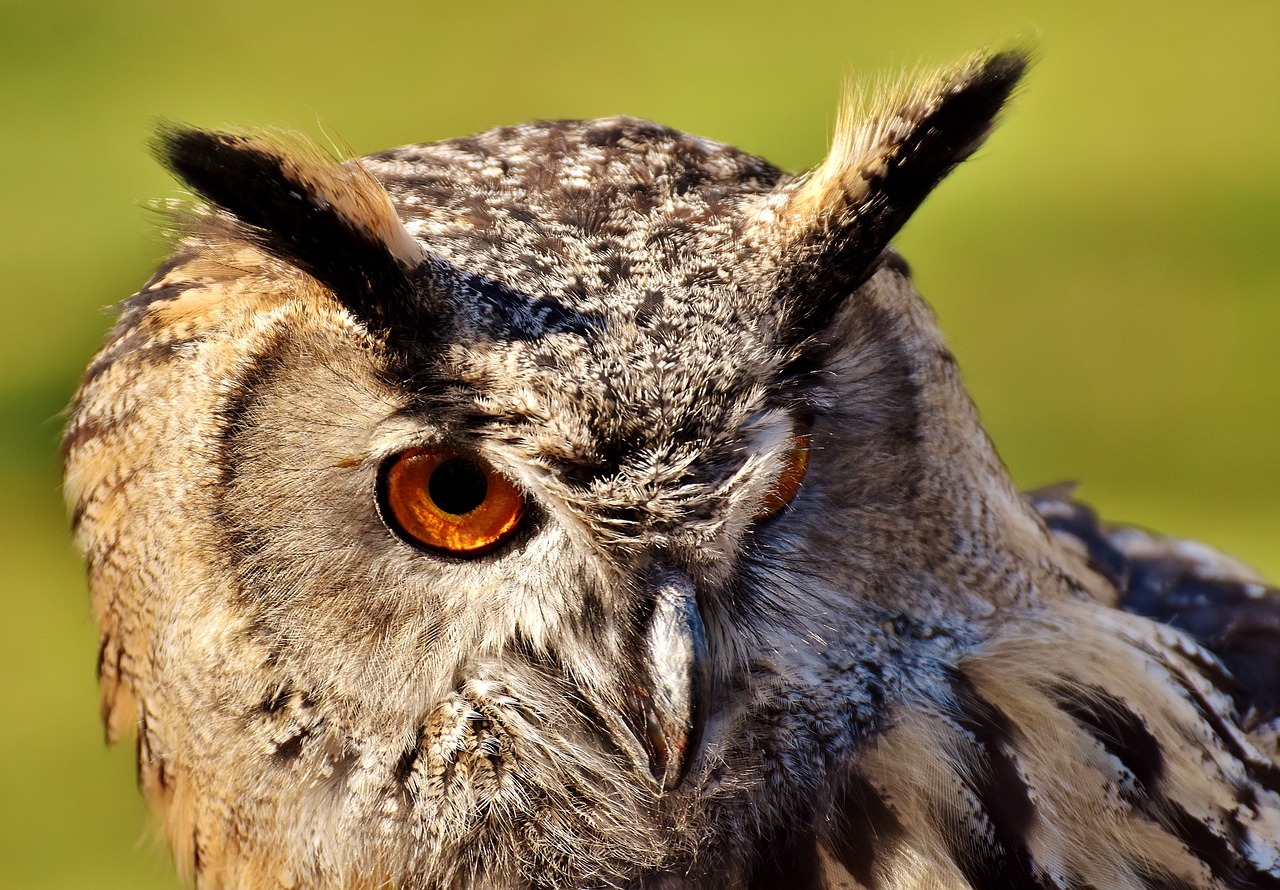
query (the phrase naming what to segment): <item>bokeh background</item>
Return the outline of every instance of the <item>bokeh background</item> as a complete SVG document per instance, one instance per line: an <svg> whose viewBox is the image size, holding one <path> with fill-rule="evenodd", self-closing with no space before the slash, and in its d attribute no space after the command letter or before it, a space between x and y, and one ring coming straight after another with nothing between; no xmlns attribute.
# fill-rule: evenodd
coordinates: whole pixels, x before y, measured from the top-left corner
<svg viewBox="0 0 1280 890"><path fill-rule="evenodd" d="M360 153L538 117L643 116L748 148L792 169L821 159L844 78L950 61L979 46L1031 39L1042 58L996 137L929 200L899 239L959 358L996 442L1019 482L1028 487L1071 478L1107 515L1211 541L1280 578L1280 164L1280 4L1273 0L1122 2L793 2L649 0L632 4L489 1L475 4L132 0L0 0L0 306L0 524L0 885L33 888L177 887L133 786L132 751L105 749L98 724L93 669L96 644L81 567L70 549L59 489L57 445L62 411L85 361L110 324L106 307L134 291L165 252L157 217L142 201L177 193L145 149L156 120L285 125L336 138Z"/></svg>

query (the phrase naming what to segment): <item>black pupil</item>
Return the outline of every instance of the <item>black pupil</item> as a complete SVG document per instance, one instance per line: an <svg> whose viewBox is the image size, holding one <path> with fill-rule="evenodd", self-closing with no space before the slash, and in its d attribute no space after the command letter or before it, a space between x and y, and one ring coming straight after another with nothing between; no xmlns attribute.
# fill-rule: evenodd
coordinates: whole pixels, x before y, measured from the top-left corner
<svg viewBox="0 0 1280 890"><path fill-rule="evenodd" d="M487 492L487 482L484 473L471 461L461 458L453 458L443 462L433 471L428 484L430 498L441 511L455 515L462 515L470 512L484 502Z"/></svg>

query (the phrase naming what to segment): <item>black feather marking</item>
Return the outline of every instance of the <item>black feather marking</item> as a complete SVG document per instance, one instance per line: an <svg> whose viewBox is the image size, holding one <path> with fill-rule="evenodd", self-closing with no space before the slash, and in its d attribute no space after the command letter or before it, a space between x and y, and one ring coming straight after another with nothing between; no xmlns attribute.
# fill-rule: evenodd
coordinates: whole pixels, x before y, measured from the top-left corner
<svg viewBox="0 0 1280 890"><path fill-rule="evenodd" d="M143 789L143 775L144 761L150 757L149 746L149 738L146 732L146 713L145 708L140 710L138 721L138 729L134 737L135 759L135 784L139 789Z"/></svg>
<svg viewBox="0 0 1280 890"><path fill-rule="evenodd" d="M108 648L112 641L112 637L107 633L104 632L100 634L100 639L95 666L95 677L100 683L103 679L106 662Z"/></svg>
<svg viewBox="0 0 1280 890"><path fill-rule="evenodd" d="M1235 835L1234 840L1187 813L1180 805L1166 799L1159 802L1160 820L1210 871L1221 886L1235 890L1249 890L1280 887L1280 879L1251 866L1243 854L1243 837L1237 820L1231 819L1225 827Z"/></svg>
<svg viewBox="0 0 1280 890"><path fill-rule="evenodd" d="M294 694L294 690L285 684L269 695L259 704L259 710L264 714L270 715L277 713L287 704Z"/></svg>
<svg viewBox="0 0 1280 890"><path fill-rule="evenodd" d="M295 760L301 755L305 742L312 736L312 730L308 727L299 727L294 734L284 741L275 746L274 753L277 759L283 762Z"/></svg>
<svg viewBox="0 0 1280 890"><path fill-rule="evenodd" d="M1113 756L1132 774L1138 786L1137 794L1157 794L1165 773L1165 758L1160 744L1142 719L1123 702L1101 689L1094 687L1083 689L1057 686L1049 690L1061 710L1082 725Z"/></svg>
<svg viewBox="0 0 1280 890"><path fill-rule="evenodd" d="M550 296L545 295L535 298L511 289L500 283L481 276L452 269L441 264L436 271L448 277L454 289L468 292L477 309L482 313L489 325L485 333L499 339L522 340L538 339L548 335L569 333L585 336L590 332L603 326L604 322L599 316L569 308Z"/></svg>
<svg viewBox="0 0 1280 890"><path fill-rule="evenodd" d="M232 565L238 569L263 546L255 537L236 516L236 492L241 471L245 434L255 428L255 413L268 383L288 365L289 338L282 332L273 330L236 379L234 387L217 409L216 415L219 425L214 463L220 480L214 514L224 545L223 551ZM246 591L255 589L254 585L245 585Z"/></svg>
<svg viewBox="0 0 1280 890"><path fill-rule="evenodd" d="M1207 867L1222 887L1234 890L1280 886L1276 878L1250 866L1243 851L1244 835L1236 814L1227 814L1220 830L1191 815L1180 805L1161 793L1165 758L1160 744L1139 716L1121 701L1102 690L1056 687L1050 690L1063 712L1073 717L1134 775L1136 787L1122 794L1127 803L1149 820L1162 826ZM1184 678L1179 678L1180 684L1202 717L1214 730L1228 750L1241 759L1245 754L1198 690ZM1181 886L1177 882L1170 884L1167 875L1158 875L1148 885L1154 887Z"/></svg>
<svg viewBox="0 0 1280 890"><path fill-rule="evenodd" d="M1017 730L1007 716L982 697L963 673L955 672L951 676L951 686L957 709L954 719L974 739L971 773L965 777L987 820L992 840L990 846L974 843L973 825L959 825L950 834L953 860L974 888L1000 887L1009 890L1049 890L1055 886L1052 880L1036 871L1028 843L1028 835L1039 819L1029 791L1010 753L1015 747Z"/></svg>
<svg viewBox="0 0 1280 890"><path fill-rule="evenodd" d="M823 886L815 841L812 835L805 834L799 839L788 842L764 844L766 852L747 886L748 890L822 890Z"/></svg>
<svg viewBox="0 0 1280 890"><path fill-rule="evenodd" d="M423 744L428 730L423 726L417 730L413 743L403 751L394 768L393 773L396 786L405 794L411 793L409 782L421 757Z"/></svg>
<svg viewBox="0 0 1280 890"><path fill-rule="evenodd" d="M1239 741L1237 734L1195 685L1185 677L1175 675L1176 682L1185 693L1200 717L1213 732L1227 752L1242 764L1250 780L1266 790L1280 794L1280 768L1270 762L1252 754Z"/></svg>
<svg viewBox="0 0 1280 890"><path fill-rule="evenodd" d="M832 854L853 877L869 890L877 890L879 869L901 841L904 830L897 816L875 787L861 774L853 773L834 799L832 818L835 824L827 839Z"/></svg>
<svg viewBox="0 0 1280 890"><path fill-rule="evenodd" d="M417 288L413 276L381 240L356 225L306 184L288 174L285 156L248 137L225 133L176 128L161 131L157 140L157 153L164 164L202 197L231 214L248 228L246 234L271 254L303 270L330 288L338 299L359 318L379 330L391 329L393 320L410 311Z"/></svg>
<svg viewBox="0 0 1280 890"><path fill-rule="evenodd" d="M192 829L192 860L193 874L198 888L203 869L203 852L201 848L200 834L198 824Z"/></svg>

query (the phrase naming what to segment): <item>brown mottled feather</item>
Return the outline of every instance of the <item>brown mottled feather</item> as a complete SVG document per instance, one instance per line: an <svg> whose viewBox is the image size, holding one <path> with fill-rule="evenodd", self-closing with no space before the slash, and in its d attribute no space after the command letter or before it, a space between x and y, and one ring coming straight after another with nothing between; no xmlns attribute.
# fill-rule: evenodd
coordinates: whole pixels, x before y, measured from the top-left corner
<svg viewBox="0 0 1280 890"><path fill-rule="evenodd" d="M633 118L533 123L340 163L280 139L174 129L160 138L163 157L205 199L168 263L132 298L80 384L66 435L66 493L101 632L99 668L108 738L136 733L139 779L186 877L200 888L592 890L744 890L1254 890L1280 882L1280 768L1276 762L1278 596L1232 562L1197 546L1102 524L1064 491L1019 494L985 434L932 316L888 242L933 185L980 144L1027 63L1020 53L983 54L844 118L828 161L798 178L738 150ZM481 555L449 553L407 534L386 491L395 462L426 452L506 478L525 504L512 534Z"/></svg>

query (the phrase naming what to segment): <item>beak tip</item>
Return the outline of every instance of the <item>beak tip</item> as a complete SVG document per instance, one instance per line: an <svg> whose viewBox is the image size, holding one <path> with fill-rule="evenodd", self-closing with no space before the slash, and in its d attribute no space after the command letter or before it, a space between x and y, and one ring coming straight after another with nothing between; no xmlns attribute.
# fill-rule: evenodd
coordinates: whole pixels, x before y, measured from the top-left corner
<svg viewBox="0 0 1280 890"><path fill-rule="evenodd" d="M650 772L666 794L677 789L687 776L701 746L709 694L709 658L706 632L692 582L681 574L669 570L656 579L654 610L645 639L645 659L648 678L640 692L643 731L640 736L649 759Z"/></svg>

